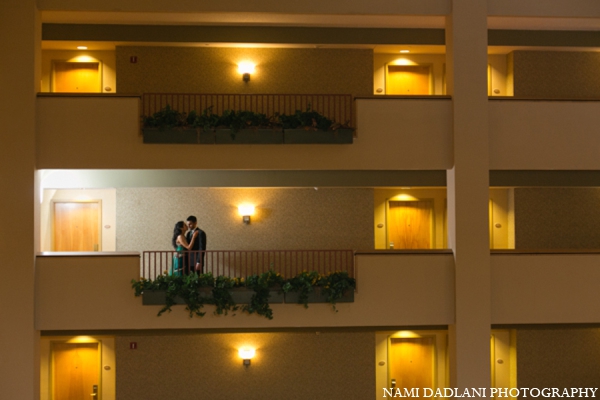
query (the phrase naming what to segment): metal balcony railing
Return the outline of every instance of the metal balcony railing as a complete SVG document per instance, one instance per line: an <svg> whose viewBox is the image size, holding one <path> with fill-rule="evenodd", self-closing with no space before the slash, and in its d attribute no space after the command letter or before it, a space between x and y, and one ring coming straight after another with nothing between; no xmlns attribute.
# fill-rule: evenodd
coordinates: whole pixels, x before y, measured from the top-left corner
<svg viewBox="0 0 600 400"><path fill-rule="evenodd" d="M293 277L303 271L317 271L321 274L342 271L347 271L350 277L355 277L354 264L354 250L251 250L247 251L229 250L211 250L209 251L188 251L181 253L174 251L144 251L142 255L141 277L148 279L155 279L159 274L175 274L174 265L182 265L184 270L180 272L186 274L194 270L196 259L204 258L203 273L211 272L214 276L245 277L273 270L279 273L285 278ZM178 261L174 262L177 257Z"/></svg>
<svg viewBox="0 0 600 400"><path fill-rule="evenodd" d="M239 110L256 112L265 114L270 117L277 113L282 114L293 114L297 110L305 111L308 107L339 123L347 123L353 126L353 97L349 94L195 94L173 93L143 93L142 98L142 115L149 116L168 105L178 111L188 113L193 110L199 113L211 106L213 113L221 114L226 110L238 111Z"/></svg>

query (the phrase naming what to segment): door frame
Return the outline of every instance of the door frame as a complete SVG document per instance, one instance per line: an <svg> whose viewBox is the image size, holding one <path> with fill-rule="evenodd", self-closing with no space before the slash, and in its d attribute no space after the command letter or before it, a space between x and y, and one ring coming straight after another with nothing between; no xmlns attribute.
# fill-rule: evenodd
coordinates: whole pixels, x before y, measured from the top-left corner
<svg viewBox="0 0 600 400"><path fill-rule="evenodd" d="M55 65L58 63L72 64L83 63L98 63L98 83L97 81L98 88L98 92L90 92L93 93L103 93L103 65L102 61L94 58L90 58L89 60L81 61L74 61L62 59L55 59L51 60L51 66L49 84L49 88L50 92L55 93L56 88L56 84L55 80L56 70Z"/></svg>
<svg viewBox="0 0 600 400"><path fill-rule="evenodd" d="M103 341L91 338L85 338L87 339L55 340L50 340L49 346L48 391L48 400L54 400L54 386L53 388L55 372L54 348L55 344L83 344L96 343L98 347L97 349L98 353L98 363L97 367L98 379L98 397L94 400L102 400L103 396L102 389L103 385L102 362L102 342Z"/></svg>
<svg viewBox="0 0 600 400"><path fill-rule="evenodd" d="M100 199L79 200L61 199L52 199L50 202L50 241L52 252L55 248L55 203L98 203L98 252L102 251L102 200Z"/></svg>
<svg viewBox="0 0 600 400"><path fill-rule="evenodd" d="M390 237L389 231L391 226L390 221L390 202L426 202L430 203L430 219L429 223L430 241L430 245L429 249L436 249L436 235L435 212L435 199L431 198L416 198L404 199L395 197L386 199L385 208L386 229L385 234L386 245L386 249L389 249Z"/></svg>
<svg viewBox="0 0 600 400"><path fill-rule="evenodd" d="M434 344L434 369L434 380L435 388L443 388L449 385L448 334L447 330L406 330L388 331L380 331L376 332L376 359L377 363L376 368L376 399L381 398L383 387L389 388L390 381L389 364L389 359L391 338L404 338L435 337Z"/></svg>
<svg viewBox="0 0 600 400"><path fill-rule="evenodd" d="M433 63L429 63L409 64L407 65L403 64L399 64L394 61L384 64L384 79L385 95L397 95L388 93L389 71L389 66L410 67L425 67L429 70L428 79L428 92L430 93L415 95L416 96L423 96L432 95L434 92L434 88Z"/></svg>
<svg viewBox="0 0 600 400"><path fill-rule="evenodd" d="M437 389L438 362L437 339L435 335L431 334L427 334L417 335L410 337L403 336L398 334L393 334L388 337L388 356L387 363L388 367L387 372L387 379L388 387L391 387L391 371L392 362L390 357L392 344L392 339L412 339L433 338L433 361L432 370L433 390Z"/></svg>

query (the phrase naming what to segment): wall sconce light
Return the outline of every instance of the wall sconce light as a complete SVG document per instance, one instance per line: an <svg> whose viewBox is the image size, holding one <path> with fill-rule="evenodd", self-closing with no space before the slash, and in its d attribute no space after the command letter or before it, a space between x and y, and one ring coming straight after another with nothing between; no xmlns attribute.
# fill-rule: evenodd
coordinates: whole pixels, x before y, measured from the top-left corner
<svg viewBox="0 0 600 400"><path fill-rule="evenodd" d="M251 74L254 73L255 69L255 64L250 62L242 62L238 64L238 70L242 75L244 83L245 82L249 82Z"/></svg>
<svg viewBox="0 0 600 400"><path fill-rule="evenodd" d="M251 365L251 360L255 355L255 349L253 348L240 348L238 352L239 356L243 359L243 365L247 367Z"/></svg>
<svg viewBox="0 0 600 400"><path fill-rule="evenodd" d="M242 216L244 225L245 224L250 224L251 216L254 214L255 210L255 206L250 204L244 204L246 205L242 205L238 206L238 211L241 216Z"/></svg>

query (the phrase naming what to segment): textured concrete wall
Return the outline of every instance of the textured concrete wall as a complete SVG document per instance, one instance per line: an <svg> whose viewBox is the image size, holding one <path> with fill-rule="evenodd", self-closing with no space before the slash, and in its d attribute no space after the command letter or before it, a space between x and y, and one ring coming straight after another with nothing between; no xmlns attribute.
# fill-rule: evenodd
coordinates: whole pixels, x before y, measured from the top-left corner
<svg viewBox="0 0 600 400"><path fill-rule="evenodd" d="M515 223L516 249L600 249L600 188L516 188L515 193Z"/></svg>
<svg viewBox="0 0 600 400"><path fill-rule="evenodd" d="M600 67L600 52L561 52L539 51L514 51L514 97L563 98L600 98L600 75L598 71Z"/></svg>
<svg viewBox="0 0 600 400"><path fill-rule="evenodd" d="M556 388L587 387L597 387L600 373L600 328L539 328L537 329L519 329L517 333L517 380L519 388L537 388L552 387Z"/></svg>
<svg viewBox="0 0 600 400"><path fill-rule="evenodd" d="M117 379L117 398L157 400L168 399L190 400L203 399L290 399L339 400L372 398L375 388L375 370L374 366L375 336L373 332L312 332L287 333L206 334L145 336L120 336L116 337ZM244 367L238 355L238 349L243 346L253 346L257 351L250 367ZM129 342L137 342L137 350L130 350Z"/></svg>
<svg viewBox="0 0 600 400"><path fill-rule="evenodd" d="M336 94L371 95L373 82L373 59L371 50L349 49L279 49L257 48L204 48L182 47L116 47L117 83L120 93L245 93ZM249 83L244 83L238 70L238 62L251 61L257 65ZM137 56L137 63L130 63L130 56Z"/></svg>
<svg viewBox="0 0 600 400"><path fill-rule="evenodd" d="M117 190L117 251L172 250L171 239L174 226L177 221L184 220L191 214L197 216L201 228L207 233L208 241L207 250L338 249L370 250L374 248L373 227L374 198L372 189L335 189L321 188L317 190L312 188L290 189L221 189L199 188L129 188ZM244 225L236 207L243 203L251 203L257 207L250 225Z"/></svg>

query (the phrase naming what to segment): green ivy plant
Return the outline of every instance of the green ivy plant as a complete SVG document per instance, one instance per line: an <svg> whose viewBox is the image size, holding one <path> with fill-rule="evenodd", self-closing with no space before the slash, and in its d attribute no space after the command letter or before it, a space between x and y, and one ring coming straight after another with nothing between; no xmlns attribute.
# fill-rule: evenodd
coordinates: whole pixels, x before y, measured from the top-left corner
<svg viewBox="0 0 600 400"><path fill-rule="evenodd" d="M310 293L312 293L320 278L318 271L303 271L295 277L285 280L282 289L284 293L294 292L298 293L298 303L303 304L305 308L308 308L308 297Z"/></svg>
<svg viewBox="0 0 600 400"><path fill-rule="evenodd" d="M219 120L220 118L218 114L213 113L213 107L211 106L203 110L201 114L198 114L194 111L190 112L190 114L195 113L193 114L194 118L191 120L188 114L188 121L190 125L196 128L200 128L206 132L216 129L219 124Z"/></svg>
<svg viewBox="0 0 600 400"><path fill-rule="evenodd" d="M273 312L269 304L271 292L279 290L285 293L298 293L298 303L308 307L308 296L318 287L337 313L336 304L348 291L355 289L356 285L355 279L350 277L347 272L336 272L321 276L317 271L305 271L292 278L285 279L277 272L271 270L264 273L243 278L232 278L225 276L214 277L211 273L180 276L171 276L166 273L153 280L142 278L131 281L135 296L140 296L146 291L165 291L166 295L165 305L158 312L159 316L167 311L171 312L171 307L177 303L176 298L181 298L185 304L190 317L197 316L201 317L205 315L203 308L206 304L215 306L214 315L226 315L230 312L234 312L240 309L247 313L260 315L269 319L273 319ZM230 290L241 287L254 291L250 303L243 305L235 304Z"/></svg>
<svg viewBox="0 0 600 400"><path fill-rule="evenodd" d="M270 117L265 114L244 110L226 110L220 115L213 112L213 105L199 113L193 109L187 114L173 109L169 105L150 116L142 116L144 127L164 129L189 127L202 129L208 131L220 128L230 128L234 139L237 132L243 129L299 129L328 131L343 128L349 128L348 123L342 124L336 122L311 108L310 103L305 110L296 110L292 115L282 114L276 114Z"/></svg>
<svg viewBox="0 0 600 400"><path fill-rule="evenodd" d="M346 271L342 271L340 272L336 272L321 276L317 283L318 286L321 287L321 293L326 297L326 301L332 304L334 310L337 312L336 304L347 292L356 288L356 283L355 279L350 277Z"/></svg>
<svg viewBox="0 0 600 400"><path fill-rule="evenodd" d="M243 284L243 280L239 278L232 278L224 276L218 276L215 281L215 286L212 291L213 296L212 300L212 304L216 306L214 315L227 315L230 311L234 312L238 310L239 306L235 304L231 294L230 289L237 287L241 287Z"/></svg>
<svg viewBox="0 0 600 400"><path fill-rule="evenodd" d="M166 107L157 112L150 116L143 116L142 118L143 126L147 128L157 128L161 130L169 129L177 127L182 127L186 126L189 117L186 117L186 113L180 112L171 108L170 105L166 105Z"/></svg>
<svg viewBox="0 0 600 400"><path fill-rule="evenodd" d="M165 306L158 311L159 316L166 312L171 312L171 307L176 304L176 297L182 298L191 317L194 315L201 316L206 315L201 310L205 304L211 304L211 299L206 294L205 288L213 288L215 279L211 273L205 274L192 274L184 276L160 275L153 281L143 278L131 281L135 296L140 296L146 290L158 291L161 290L166 292Z"/></svg>
<svg viewBox="0 0 600 400"><path fill-rule="evenodd" d="M245 284L246 287L252 289L254 293L249 304L243 306L243 311L253 314L254 313L264 316L269 319L273 319L273 313L269 304L270 294L273 289L281 289L283 282L283 277L278 273L272 270L258 275L252 275L247 278Z"/></svg>

